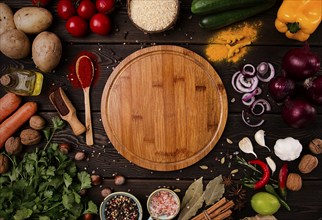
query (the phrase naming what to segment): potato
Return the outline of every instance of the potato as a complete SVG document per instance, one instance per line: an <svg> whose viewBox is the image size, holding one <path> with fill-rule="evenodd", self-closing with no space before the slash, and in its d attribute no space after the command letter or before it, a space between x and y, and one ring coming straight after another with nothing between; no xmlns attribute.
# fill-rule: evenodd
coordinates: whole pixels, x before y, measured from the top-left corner
<svg viewBox="0 0 322 220"><path fill-rule="evenodd" d="M14 22L13 17L13 13L10 7L4 3L0 3L0 35L5 32L9 30L14 29L16 28Z"/></svg>
<svg viewBox="0 0 322 220"><path fill-rule="evenodd" d="M16 26L17 29L21 30L27 34L37 34L45 30L52 24L53 18L52 14L46 9L45 8L37 7L26 7L19 9L14 15L14 22Z"/></svg>
<svg viewBox="0 0 322 220"><path fill-rule="evenodd" d="M0 51L5 55L10 58L15 59L20 59L24 58L29 55L30 51L31 44L29 39L25 33L21 31L16 29L12 29L3 33L0 38Z"/></svg>
<svg viewBox="0 0 322 220"><path fill-rule="evenodd" d="M57 35L51 32L45 31L37 35L33 42L32 47L32 54L33 60L36 65L41 71L45 72L49 72L51 71L59 64L62 53L62 45L60 40Z"/></svg>

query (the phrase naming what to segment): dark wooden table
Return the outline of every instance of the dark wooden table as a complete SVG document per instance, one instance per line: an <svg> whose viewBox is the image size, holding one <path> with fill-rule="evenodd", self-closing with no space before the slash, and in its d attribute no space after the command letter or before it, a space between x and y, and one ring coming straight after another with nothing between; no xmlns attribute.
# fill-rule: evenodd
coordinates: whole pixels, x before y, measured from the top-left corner
<svg viewBox="0 0 322 220"><path fill-rule="evenodd" d="M99 205L103 198L100 193L101 189L110 186L116 191L127 191L133 193L142 202L144 209L144 218L148 217L145 203L149 194L159 187L164 186L182 190L178 194L182 198L186 189L193 180L202 176L205 180L209 180L220 174L228 176L232 169L240 169L234 178L239 179L243 174L243 168L237 164L235 159L227 158L225 163L221 164L216 158L221 158L238 150L237 142L245 136L252 137L259 128L251 128L244 124L241 118L241 112L244 107L240 101L240 95L233 90L231 84L231 77L243 63L250 63L257 64L263 61L271 62L280 74L282 57L288 49L304 45L299 42L287 39L284 35L277 32L274 26L274 22L281 0L271 10L247 20L251 22L260 19L263 23L258 39L250 47L249 51L244 60L238 63L212 63L225 85L228 97L229 109L227 125L221 138L212 151L204 158L195 164L182 170L167 172L157 172L138 167L124 158L117 152L109 141L102 124L100 110L101 95L105 84L113 69L128 55L142 48L158 44L166 44L182 46L191 50L206 58L204 51L208 39L213 35L214 31L206 31L198 28L198 17L192 15L190 11L191 0L181 1L180 8L180 15L174 28L161 34L144 34L131 23L128 17L125 2L112 13L113 31L109 36L101 36L90 34L82 38L73 38L67 32L64 26L65 22L57 17L55 1L48 7L54 16L54 24L49 28L59 36L63 44L63 56L59 65L53 73L44 74L44 87L40 97L23 97L24 101L34 100L39 104L39 114L48 119L55 115L58 115L48 98L49 92L55 87L59 86L63 87L77 110L80 120L84 122L83 90L72 87L66 76L70 64L79 53L85 50L95 54L98 58L100 76L91 91L91 103L95 145L91 148L86 146L84 136L75 137L69 127L55 136L54 141L61 143L65 142L72 143L73 151L69 154L72 158L77 151L85 150L88 155L88 160L77 162L79 169L101 175L104 179L103 185L92 188L89 193L92 199ZM311 173L306 175L302 174L303 182L303 188L297 192L289 192L288 202L292 209L291 213L282 208L274 215L279 219L295 219L316 220L322 218L322 164ZM270 100L272 104L272 111L264 115L265 122L260 128L266 131L266 142L272 149L276 140L280 138L293 137L300 140L304 147L302 154L309 152L307 145L314 138L322 138L322 107L317 108L319 114L314 124L304 129L294 129L286 126L280 115L280 107ZM22 67L31 69L35 67L30 56L21 60L12 60L0 53L0 75L10 66ZM322 58L322 28L321 25L308 41L313 50ZM6 0L5 2L15 11L24 6L31 6L31 0ZM254 148L262 160L270 154L275 161L279 170L282 163L273 153L269 154L266 149ZM248 201L246 207L233 215L235 219L255 214ZM122 186L114 186L113 179L114 174L120 174L126 176L126 183ZM299 159L289 163L291 172L300 173L297 167ZM226 138L231 139L235 144L228 144ZM201 169L201 165L209 166L207 170ZM248 190L248 197L256 191ZM5 91L1 87L0 96L4 95ZM252 159L251 155L245 155L245 159ZM263 98L267 93L267 87L265 87ZM278 178L276 172L273 178ZM322 159L320 154L317 159ZM227 167L230 161L231 167ZM230 101L235 98L235 102Z"/></svg>

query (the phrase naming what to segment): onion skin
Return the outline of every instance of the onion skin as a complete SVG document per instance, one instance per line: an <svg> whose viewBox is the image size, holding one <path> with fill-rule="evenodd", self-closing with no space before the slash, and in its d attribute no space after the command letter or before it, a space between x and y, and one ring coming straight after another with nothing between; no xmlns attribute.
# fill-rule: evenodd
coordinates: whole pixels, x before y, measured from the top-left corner
<svg viewBox="0 0 322 220"><path fill-rule="evenodd" d="M270 80L268 88L269 88L269 92L273 99L277 102L281 102L285 101L288 97L292 96L295 92L296 85L294 81L285 77L281 76L278 76Z"/></svg>
<svg viewBox="0 0 322 220"><path fill-rule="evenodd" d="M291 49L287 52L283 58L282 65L282 67L285 72L287 77L291 78L298 81L304 80L312 76L319 71L321 61L317 54L313 53L310 49L307 43L304 47L300 48L295 48Z"/></svg>
<svg viewBox="0 0 322 220"><path fill-rule="evenodd" d="M308 102L302 99L296 99L294 100L287 100L284 104L283 108L282 109L282 116L285 122L285 123L294 128L303 128L312 123L316 118L316 109Z"/></svg>
<svg viewBox="0 0 322 220"><path fill-rule="evenodd" d="M305 89L307 97L313 103L317 105L321 105L322 103L322 76L320 75L321 76L313 77L309 78L305 80L303 85Z"/></svg>

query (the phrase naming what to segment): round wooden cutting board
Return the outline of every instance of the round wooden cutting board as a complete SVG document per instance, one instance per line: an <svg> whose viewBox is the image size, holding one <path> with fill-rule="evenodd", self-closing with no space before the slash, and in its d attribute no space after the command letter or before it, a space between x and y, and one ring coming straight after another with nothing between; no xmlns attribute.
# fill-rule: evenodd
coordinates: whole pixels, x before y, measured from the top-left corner
<svg viewBox="0 0 322 220"><path fill-rule="evenodd" d="M176 46L163 46L145 48L135 52L123 60L115 69L107 81L102 95L101 108L102 119L105 130L114 147L127 159L137 165L148 169L160 171L168 171L181 169L193 164L209 153L213 148L221 136L227 120L228 109L226 91L220 78L210 64L203 58L190 50Z"/></svg>

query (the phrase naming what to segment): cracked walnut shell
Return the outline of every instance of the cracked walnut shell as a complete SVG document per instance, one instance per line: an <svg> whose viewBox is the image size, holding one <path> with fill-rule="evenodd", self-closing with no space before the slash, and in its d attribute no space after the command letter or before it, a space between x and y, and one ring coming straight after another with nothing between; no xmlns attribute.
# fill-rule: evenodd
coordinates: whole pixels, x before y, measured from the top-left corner
<svg viewBox="0 0 322 220"><path fill-rule="evenodd" d="M287 176L286 186L289 190L294 191L299 191L302 187L302 179L300 175L296 173L289 173L288 178Z"/></svg>
<svg viewBox="0 0 322 220"><path fill-rule="evenodd" d="M309 149L310 149L312 153L317 154L321 154L322 152L322 140L317 138L315 139L313 139L309 144Z"/></svg>
<svg viewBox="0 0 322 220"><path fill-rule="evenodd" d="M315 156L308 154L307 154L302 157L300 162L298 166L300 172L306 174L311 172L316 168L318 164L318 160Z"/></svg>

